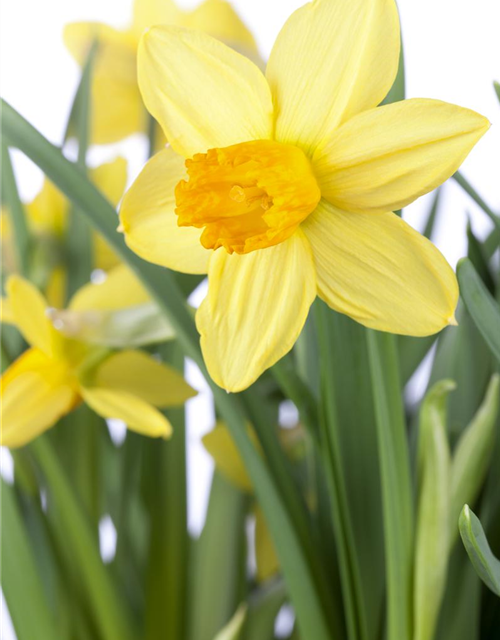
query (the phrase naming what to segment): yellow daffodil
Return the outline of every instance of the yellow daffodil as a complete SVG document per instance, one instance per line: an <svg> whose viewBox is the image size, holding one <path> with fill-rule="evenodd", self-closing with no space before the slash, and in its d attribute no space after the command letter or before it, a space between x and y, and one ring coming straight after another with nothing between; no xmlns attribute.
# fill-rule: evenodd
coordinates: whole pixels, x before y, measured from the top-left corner
<svg viewBox="0 0 500 640"><path fill-rule="evenodd" d="M230 46L253 59L258 60L257 49L253 37L228 2L224 0L206 0L192 11L183 11L171 0L135 0L132 24L126 30L117 30L105 24L93 23L74 23L67 26L64 32L65 44L78 63L83 66L94 40L98 41L98 50L93 72L92 92L91 141L97 144L104 144L117 141L133 133L147 131L147 116L137 84L136 56L140 36L146 28L158 24L169 24L201 30L223 41Z"/></svg>
<svg viewBox="0 0 500 640"><path fill-rule="evenodd" d="M7 300L5 318L13 321L31 347L9 367L1 377L2 423L1 444L13 448L22 446L49 428L83 401L104 418L117 418L123 420L131 430L153 437L169 437L172 426L158 408L181 405L195 393L179 373L142 351L126 350L116 352L66 337L55 328L50 320L46 300L32 284L19 276L13 275L7 282ZM133 304L135 295L141 300L142 292L130 291L127 304ZM86 296L93 310L99 302L95 294ZM83 302L81 298L76 304L81 308ZM102 306L108 304L104 296Z"/></svg>
<svg viewBox="0 0 500 640"><path fill-rule="evenodd" d="M282 29L272 50L265 77L255 64L204 33L176 27L155 26L142 37L138 55L138 80L146 107L162 126L171 146L152 157L124 198L120 221L129 246L146 260L187 273L208 273L209 290L196 315L203 354L213 380L228 391L241 391L291 349L302 329L312 302L318 294L330 307L373 329L417 336L432 334L453 322L458 295L456 276L439 251L393 212L438 186L453 174L489 125L483 115L433 99L413 99L380 107L397 74L400 45L399 18L394 0L315 0L295 12Z"/></svg>

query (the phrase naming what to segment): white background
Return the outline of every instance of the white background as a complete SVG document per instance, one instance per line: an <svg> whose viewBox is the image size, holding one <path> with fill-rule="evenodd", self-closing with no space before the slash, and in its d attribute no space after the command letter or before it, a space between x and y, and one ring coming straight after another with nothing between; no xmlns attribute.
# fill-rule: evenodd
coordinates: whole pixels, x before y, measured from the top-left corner
<svg viewBox="0 0 500 640"><path fill-rule="evenodd" d="M493 79L500 80L500 0L399 0L406 61L407 96L437 98L477 110L488 118L493 126L476 147L463 165L463 172L494 210L500 210L500 107L492 87ZM0 89L3 97L55 144L61 142L69 108L79 77L79 70L65 49L61 37L63 26L69 22L81 20L103 21L117 27L125 27L131 14L132 0L3 0L1 6L0 35ZM198 532L202 524L211 469L211 464L199 443L199 436L212 426L213 414L209 398L205 392L189 405L189 465L197 473L190 478L190 529ZM465 253L465 225L467 212L471 215L474 230L482 237L492 228L487 218L454 183L446 185L443 211L435 240L452 265ZM279 29L290 13L304 3L300 0L234 0L233 4L256 36L263 57L267 58ZM140 170L144 156L144 142L137 136L121 144L99 149L91 154L91 162L97 163L124 152L129 159L130 179ZM15 164L21 194L26 199L33 197L42 184L41 172L16 153ZM429 198L424 197L406 209L405 218L419 229L429 205ZM204 387L201 377L189 366L189 377L199 389ZM187 8L198 5L197 1L179 0L181 6ZM1 637L7 639L13 637L6 623Z"/></svg>

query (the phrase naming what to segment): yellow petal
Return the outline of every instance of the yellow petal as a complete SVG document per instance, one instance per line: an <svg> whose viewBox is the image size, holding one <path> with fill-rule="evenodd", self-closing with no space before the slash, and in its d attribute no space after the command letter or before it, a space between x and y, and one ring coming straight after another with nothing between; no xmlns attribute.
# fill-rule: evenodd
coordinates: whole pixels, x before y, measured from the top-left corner
<svg viewBox="0 0 500 640"><path fill-rule="evenodd" d="M334 133L314 155L314 168L324 197L340 208L355 212L384 212L397 210L407 205L418 197L436 188L457 170L474 145L490 126L487 119L473 111L435 100L423 99L413 99L380 107L355 116Z"/></svg>
<svg viewBox="0 0 500 640"><path fill-rule="evenodd" d="M12 313L16 325L29 345L35 346L48 354L52 353L53 341L55 332L46 314L47 303L42 294L31 283L20 276L13 275L8 278L6 288Z"/></svg>
<svg viewBox="0 0 500 640"><path fill-rule="evenodd" d="M202 274L207 272L209 258L212 253L201 245L200 238L202 230L191 227L178 227L175 211L175 197L174 190L177 183L186 176L183 158L168 147L151 158L124 197L120 211L120 219L128 246L141 257L151 262L185 273Z"/></svg>
<svg viewBox="0 0 500 640"><path fill-rule="evenodd" d="M9 299L6 297L1 297L0 302L0 319L2 323L7 324L15 324L15 317Z"/></svg>
<svg viewBox="0 0 500 640"><path fill-rule="evenodd" d="M78 396L70 385L65 381L64 371L58 363L50 359L39 349L29 349L6 371L1 380L2 420L1 445L13 448L22 446L55 424L59 418L72 410L78 400Z"/></svg>
<svg viewBox="0 0 500 640"><path fill-rule="evenodd" d="M368 327L384 331L408 335L423 336L435 333L453 321L458 295L458 288L455 274L436 247L393 213L369 214L343 212L323 200L316 211L303 223L302 227L311 244L316 264L318 283L318 293L329 306Z"/></svg>
<svg viewBox="0 0 500 640"><path fill-rule="evenodd" d="M92 383L98 387L124 391L160 408L182 405L188 399L195 396L196 392L187 383L178 371L167 365L159 362L144 352L133 350L129 350L114 354L107 358L97 370Z"/></svg>
<svg viewBox="0 0 500 640"><path fill-rule="evenodd" d="M106 388L92 387L82 387L81 392L86 403L97 413L107 419L120 419L132 430L147 436L168 438L172 432L172 427L169 421L160 411L144 400L124 391Z"/></svg>
<svg viewBox="0 0 500 640"><path fill-rule="evenodd" d="M69 309L76 311L107 310L119 310L149 302L151 298L142 284L132 271L123 264L116 267L108 273L106 279L100 283L90 283L80 288L72 298L69 304Z"/></svg>
<svg viewBox="0 0 500 640"><path fill-rule="evenodd" d="M122 197L125 190L127 179L127 160L120 156L110 162L104 163L97 167L90 170L89 175L90 179L99 189L112 205L116 206Z"/></svg>
<svg viewBox="0 0 500 640"><path fill-rule="evenodd" d="M133 9L133 28L138 38L144 30L152 26L160 24L177 24L184 14L179 7L175 4L174 0L134 0Z"/></svg>
<svg viewBox="0 0 500 640"><path fill-rule="evenodd" d="M228 254L222 249L215 252L211 260L209 270L209 290L196 315L197 327L201 335L201 347L210 375L217 384L228 391L240 391L251 385L260 375L288 352L293 346L301 331L316 293L316 283L313 260L310 247L302 232L298 230L291 238L280 244L244 255Z"/></svg>
<svg viewBox="0 0 500 640"><path fill-rule="evenodd" d="M204 446L213 459L217 470L239 488L248 493L253 493L253 486L247 472L240 454L225 424L218 421L213 430L203 436L202 441ZM257 439L253 430L249 429L249 434L255 445L257 443Z"/></svg>
<svg viewBox="0 0 500 640"><path fill-rule="evenodd" d="M25 206L31 227L35 233L40 234L55 235L61 238L65 232L67 221L67 216L69 205L68 201L58 189L47 179L45 179L41 190L30 203Z"/></svg>
<svg viewBox="0 0 500 640"><path fill-rule="evenodd" d="M271 137L273 124L273 111L271 94L266 80L256 65L220 42L201 32L182 28L161 26L152 28L141 38L138 55L138 79L142 95L147 108L161 125L167 138L175 151L188 158L198 152L203 153L210 148L223 147L254 139L267 139Z"/></svg>
<svg viewBox="0 0 500 640"><path fill-rule="evenodd" d="M98 40L98 49L94 65L92 80L91 141L98 144L115 142L135 132L145 130L147 118L137 85L136 57L137 39L132 33L118 31L106 25L97 23L73 23L66 26L64 32L64 41L70 52L80 65L84 63L94 40Z"/></svg>
<svg viewBox="0 0 500 640"><path fill-rule="evenodd" d="M316 0L299 9L290 17L277 38L268 63L267 75L272 91L277 115L276 140L299 145L306 151L312 151L319 142L343 122L357 113L377 106L389 91L397 73L400 43L399 20L394 0Z"/></svg>
<svg viewBox="0 0 500 640"><path fill-rule="evenodd" d="M241 53L255 60L258 55L257 47L253 36L229 2L225 0L205 0L192 11L184 14L179 24L186 27L203 31Z"/></svg>
<svg viewBox="0 0 500 640"><path fill-rule="evenodd" d="M255 547L257 570L257 578L259 582L263 582L274 576L279 570L279 563L276 554L275 547L261 509L258 505L255 509Z"/></svg>
<svg viewBox="0 0 500 640"><path fill-rule="evenodd" d="M66 299L67 277L67 273L64 266L56 266L52 271L48 280L45 291L47 300L49 307L60 309L64 307Z"/></svg>

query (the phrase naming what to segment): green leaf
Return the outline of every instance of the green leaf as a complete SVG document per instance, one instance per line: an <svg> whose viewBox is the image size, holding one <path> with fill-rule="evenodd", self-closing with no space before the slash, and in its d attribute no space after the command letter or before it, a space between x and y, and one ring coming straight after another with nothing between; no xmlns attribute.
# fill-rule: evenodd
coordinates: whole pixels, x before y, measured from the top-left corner
<svg viewBox="0 0 500 640"><path fill-rule="evenodd" d="M35 638L42 640L55 640L60 636L57 632L52 613L49 608L43 586L32 550L30 540L25 530L12 488L2 481L1 486L2 533L1 540L2 566L2 586L13 624L18 640L31 640Z"/></svg>
<svg viewBox="0 0 500 640"><path fill-rule="evenodd" d="M450 525L451 537L450 544L453 544L458 533L456 523L463 505L474 503L484 482L492 455L495 438L495 426L498 414L500 399L500 374L495 374L491 379L486 395L474 418L462 434L455 448L451 468L451 496Z"/></svg>
<svg viewBox="0 0 500 640"><path fill-rule="evenodd" d="M466 504L461 513L459 521L459 528L463 543L471 561L477 573L486 586L494 593L500 597L500 562L492 553L490 548L480 521Z"/></svg>
<svg viewBox="0 0 500 640"><path fill-rule="evenodd" d="M191 579L190 609L189 614L190 628L188 636L191 640L204 640L214 637L220 629L228 623L238 604L246 595L242 590L246 568L245 557L245 523L249 502L248 497L215 471L213 479L205 524L200 538L196 544L193 556L193 573Z"/></svg>
<svg viewBox="0 0 500 640"><path fill-rule="evenodd" d="M496 214L493 211L461 173L457 171L453 176L455 180L472 199L486 214L494 224L497 230L500 230L500 217Z"/></svg>
<svg viewBox="0 0 500 640"><path fill-rule="evenodd" d="M460 287L461 295L468 310L481 334L489 346L491 351L500 363L500 307L489 293L478 275L471 262L468 258L462 258L457 265L457 274Z"/></svg>
<svg viewBox="0 0 500 640"><path fill-rule="evenodd" d="M5 205L12 225L13 233L13 241L15 249L17 263L20 271L24 276L28 276L30 263L30 235L24 208L20 200L10 157L9 151L6 145L2 144L1 148L2 154L2 201Z"/></svg>
<svg viewBox="0 0 500 640"><path fill-rule="evenodd" d="M488 264L488 256L482 243L476 237L472 230L471 224L469 219L467 226L468 252L468 257L471 261L478 274L486 286L489 292L493 294L495 290L495 282Z"/></svg>
<svg viewBox="0 0 500 640"><path fill-rule="evenodd" d="M409 455L395 343L395 336L368 330L367 335L370 370L373 391L378 442L378 452L381 474L384 527L387 592L387 640L409 640L411 636L411 583L413 552L413 502L409 461Z"/></svg>
<svg viewBox="0 0 500 640"><path fill-rule="evenodd" d="M136 273L173 326L185 354L194 360L210 383L221 417L226 421L243 458L270 529L302 633L317 640L330 640L331 591L315 545L293 480L282 461L283 455L273 431L267 423L254 424L267 460L261 458L246 431L247 417L238 396L228 394L211 382L202 358L197 331L183 296L172 273L143 261L126 247L122 235L116 232L116 217L114 209L73 163L68 160L10 106L2 100L2 129L8 144L17 147L36 163L63 193L84 213L95 228L101 233L118 255Z"/></svg>
<svg viewBox="0 0 500 640"><path fill-rule="evenodd" d="M450 380L444 380L437 383L427 394L422 404L420 415L418 454L419 481L417 525L415 549L414 598L414 640L433 640L435 629L446 583L449 548L449 520L450 498L449 486L450 468L450 454L446 426L446 404L447 394L457 386Z"/></svg>
<svg viewBox="0 0 500 640"><path fill-rule="evenodd" d="M243 636L244 640L275 640L274 627L276 618L279 612L286 599L286 589L282 578L267 582L261 587L252 592L247 599L248 605L248 609L245 623L243 631Z"/></svg>
<svg viewBox="0 0 500 640"><path fill-rule="evenodd" d="M245 603L242 603L238 608L228 624L217 634L214 640L238 640L241 636L242 629L246 618L247 611L247 607Z"/></svg>
<svg viewBox="0 0 500 640"><path fill-rule="evenodd" d="M496 81L494 81L493 84L494 89L498 99L500 102L500 83Z"/></svg>
<svg viewBox="0 0 500 640"><path fill-rule="evenodd" d="M49 492L50 509L48 513L53 519L52 524L65 539L67 550L74 569L78 571L79 579L87 601L93 612L95 623L103 640L114 640L118 637L125 640L136 637L133 624L126 605L120 601L117 591L101 559L96 537L93 533L63 470L46 437L42 436L31 443L30 447L45 477Z"/></svg>

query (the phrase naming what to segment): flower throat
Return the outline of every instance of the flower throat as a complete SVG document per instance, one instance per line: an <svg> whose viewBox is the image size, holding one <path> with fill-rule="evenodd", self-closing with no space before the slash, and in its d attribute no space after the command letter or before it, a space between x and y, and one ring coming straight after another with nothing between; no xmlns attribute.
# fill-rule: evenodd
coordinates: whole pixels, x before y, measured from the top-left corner
<svg viewBox="0 0 500 640"><path fill-rule="evenodd" d="M196 154L192 159L185 161L189 179L183 180L176 186L176 212L179 226L192 226L204 229L200 239L203 246L209 250L224 247L227 252L243 254L275 245L289 238L305 218L314 210L320 199L320 191L308 159L298 147L265 140L246 142L223 148L211 149L205 154Z"/></svg>

